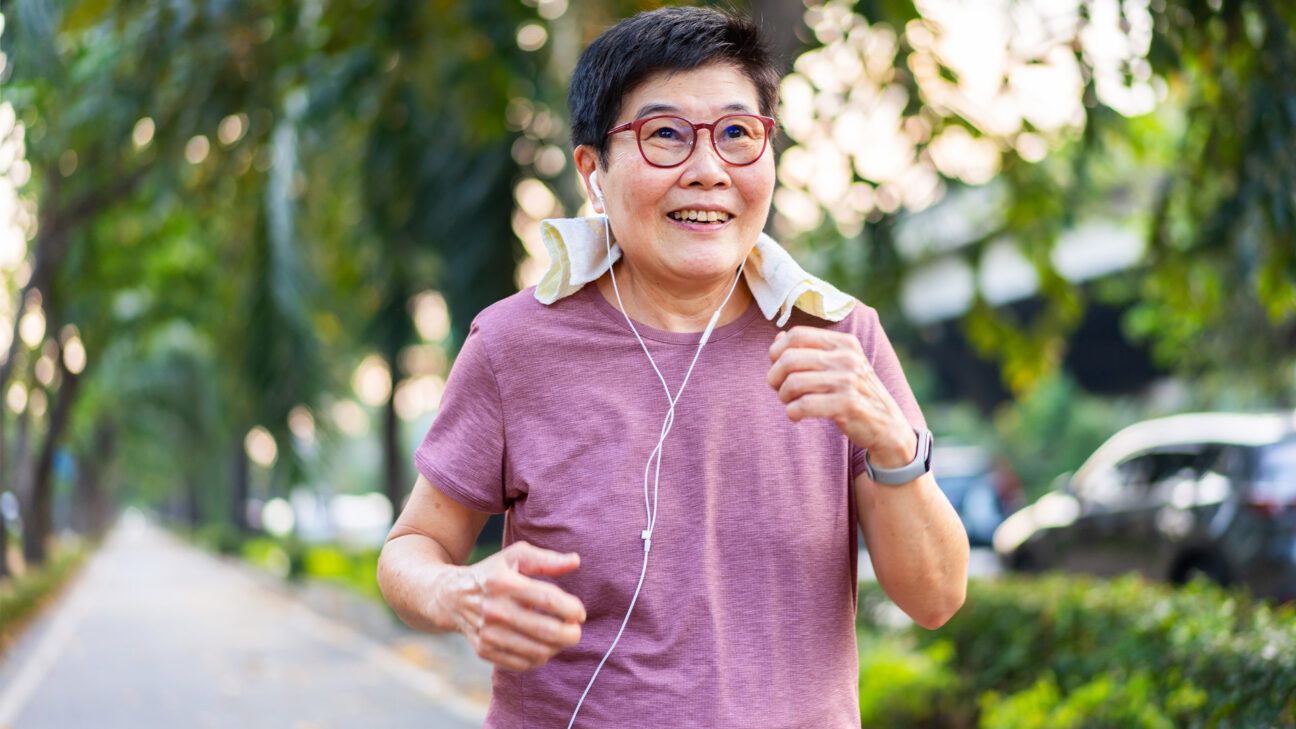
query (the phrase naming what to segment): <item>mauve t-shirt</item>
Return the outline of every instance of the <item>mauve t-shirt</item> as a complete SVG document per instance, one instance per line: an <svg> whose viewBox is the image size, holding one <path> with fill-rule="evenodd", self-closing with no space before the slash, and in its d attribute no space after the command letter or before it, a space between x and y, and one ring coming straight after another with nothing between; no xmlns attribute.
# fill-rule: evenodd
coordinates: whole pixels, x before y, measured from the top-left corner
<svg viewBox="0 0 1296 729"><path fill-rule="evenodd" d="M661 463L657 519L643 587L623 636L590 691L575 722L578 727L736 727L842 729L859 727L856 627L857 525L853 479L863 472L863 453L827 418L791 421L767 380L770 346L779 328L753 304L737 320L717 328L702 352L679 402ZM495 669L486 727L505 729L565 727L598 662L615 637L641 574L645 522L644 471L668 407L665 391L622 315L592 283L547 306L535 300L532 286L488 307L476 317L448 379L437 415L415 454L416 467L433 485L463 505L488 513L508 512L504 544L522 540L551 550L579 552L580 568L549 580L581 600L588 611L580 642L531 672ZM859 302L846 318L835 324L795 310L787 326L808 325L856 335L881 380L915 427L925 422L874 309ZM678 390L701 335L657 329L635 322L673 393Z"/></svg>

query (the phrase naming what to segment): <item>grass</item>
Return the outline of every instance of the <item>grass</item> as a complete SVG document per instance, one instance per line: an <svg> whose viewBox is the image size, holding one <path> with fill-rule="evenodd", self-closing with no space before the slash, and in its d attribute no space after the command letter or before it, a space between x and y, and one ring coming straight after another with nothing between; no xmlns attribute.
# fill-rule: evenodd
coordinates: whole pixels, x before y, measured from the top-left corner
<svg viewBox="0 0 1296 729"><path fill-rule="evenodd" d="M90 548L85 542L70 542L55 549L47 563L39 567L29 569L22 574L0 580L0 651L7 649L23 628L67 583L91 552Z"/></svg>

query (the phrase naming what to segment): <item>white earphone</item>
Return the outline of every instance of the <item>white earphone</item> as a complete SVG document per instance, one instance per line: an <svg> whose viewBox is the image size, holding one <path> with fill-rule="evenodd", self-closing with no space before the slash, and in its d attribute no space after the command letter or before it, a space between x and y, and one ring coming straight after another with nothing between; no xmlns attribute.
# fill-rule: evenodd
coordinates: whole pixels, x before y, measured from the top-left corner
<svg viewBox="0 0 1296 729"><path fill-rule="evenodd" d="M665 439L669 433L673 424L676 405L686 385L703 348L711 335L742 274L746 259L740 265L734 281L720 306L712 316L699 341L697 349L678 391L673 397L661 372L630 317L621 298L612 265L610 221L605 211L604 218L609 271L619 307L623 315L646 355L665 391L669 405L657 444L650 455L644 471L644 492L647 527L640 532L644 543L643 563L640 578L624 619L611 645L600 661L576 706L567 728L572 729L578 712L603 666L621 638L637 600L645 578L652 533L655 527L661 459ZM594 170L589 177L590 188L599 201L603 203L603 195ZM648 495L648 475L656 458L656 469L654 473L651 506Z"/></svg>

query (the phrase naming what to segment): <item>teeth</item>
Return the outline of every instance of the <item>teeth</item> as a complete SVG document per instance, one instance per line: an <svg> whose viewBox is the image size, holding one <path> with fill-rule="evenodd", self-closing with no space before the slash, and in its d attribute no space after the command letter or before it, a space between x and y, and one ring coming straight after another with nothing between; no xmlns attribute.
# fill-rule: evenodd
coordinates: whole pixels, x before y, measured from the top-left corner
<svg viewBox="0 0 1296 729"><path fill-rule="evenodd" d="M670 212L670 217L683 221L708 222L727 222L730 216L727 213L719 211L706 211L687 209Z"/></svg>

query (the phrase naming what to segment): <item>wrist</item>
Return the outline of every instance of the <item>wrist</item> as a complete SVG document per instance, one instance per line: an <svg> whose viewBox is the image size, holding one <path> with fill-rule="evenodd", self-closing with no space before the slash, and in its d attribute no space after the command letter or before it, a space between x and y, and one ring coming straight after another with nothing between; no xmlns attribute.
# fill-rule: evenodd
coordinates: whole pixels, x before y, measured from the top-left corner
<svg viewBox="0 0 1296 729"><path fill-rule="evenodd" d="M900 468L914 460L919 444L918 436L914 429L906 423L902 429L891 433L888 437L868 449L869 459L875 466L888 469Z"/></svg>
<svg viewBox="0 0 1296 729"><path fill-rule="evenodd" d="M469 566L446 565L437 570L430 581L429 599L422 601L420 608L428 622L436 627L438 631L463 633L468 626L467 611L465 605L468 595L478 591L478 586Z"/></svg>

